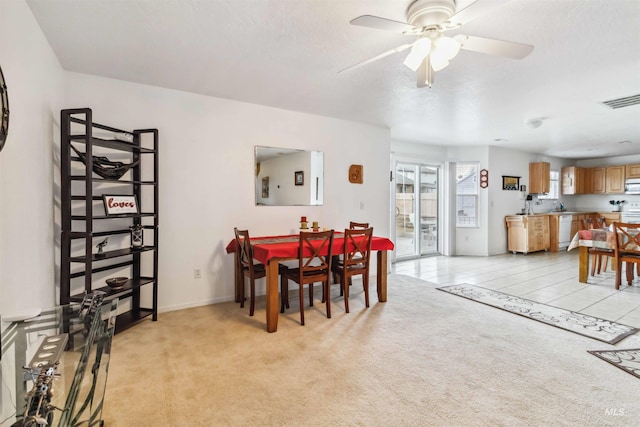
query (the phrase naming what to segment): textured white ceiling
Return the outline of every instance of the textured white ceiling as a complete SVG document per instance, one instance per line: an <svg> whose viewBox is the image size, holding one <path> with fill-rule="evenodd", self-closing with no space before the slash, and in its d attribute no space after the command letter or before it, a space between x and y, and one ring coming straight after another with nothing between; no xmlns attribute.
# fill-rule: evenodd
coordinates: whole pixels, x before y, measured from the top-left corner
<svg viewBox="0 0 640 427"><path fill-rule="evenodd" d="M67 70L372 124L390 128L392 139L441 145L498 145L557 157L588 158L640 154L640 105L614 110L599 104L605 100L640 94L640 0L514 0L448 34L462 33L535 45L532 54L520 61L462 50L447 68L437 73L433 88L416 88L416 75L402 64L406 52L396 54L352 71L338 74L340 70L410 41L414 38L348 24L350 20L365 13L405 22L408 0L26 0L65 70ZM535 129L526 126L524 121L543 117L543 125ZM458 10L473 1L458 0Z"/></svg>

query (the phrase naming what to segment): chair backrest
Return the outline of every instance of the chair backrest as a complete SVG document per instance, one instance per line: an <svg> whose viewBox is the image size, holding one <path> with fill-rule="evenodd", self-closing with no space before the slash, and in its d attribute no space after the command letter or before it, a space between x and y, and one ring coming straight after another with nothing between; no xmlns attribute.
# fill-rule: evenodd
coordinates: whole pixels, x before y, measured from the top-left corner
<svg viewBox="0 0 640 427"><path fill-rule="evenodd" d="M314 232L300 232L299 241L299 267L301 279L305 283L310 283L327 280L331 271L332 250L334 234L334 230Z"/></svg>
<svg viewBox="0 0 640 427"><path fill-rule="evenodd" d="M251 273L253 273L253 253L252 249L248 230L239 230L234 227L234 231L238 248L238 257L241 268L247 270Z"/></svg>
<svg viewBox="0 0 640 427"><path fill-rule="evenodd" d="M615 256L624 255L626 254L636 256L640 256L640 224L614 222L613 226L616 233L615 244Z"/></svg>
<svg viewBox="0 0 640 427"><path fill-rule="evenodd" d="M605 228L607 227L606 218L604 217L596 217L595 220L595 224L597 228Z"/></svg>
<svg viewBox="0 0 640 427"><path fill-rule="evenodd" d="M581 228L584 230L589 230L594 228L594 226L593 219L589 217L585 218L584 217L581 221Z"/></svg>
<svg viewBox="0 0 640 427"><path fill-rule="evenodd" d="M363 229L369 228L369 223L362 223L351 221L350 222L349 228L352 229L360 228Z"/></svg>
<svg viewBox="0 0 640 427"><path fill-rule="evenodd" d="M343 261L345 269L358 265L368 269L371 251L373 227L362 229L345 229L344 234Z"/></svg>

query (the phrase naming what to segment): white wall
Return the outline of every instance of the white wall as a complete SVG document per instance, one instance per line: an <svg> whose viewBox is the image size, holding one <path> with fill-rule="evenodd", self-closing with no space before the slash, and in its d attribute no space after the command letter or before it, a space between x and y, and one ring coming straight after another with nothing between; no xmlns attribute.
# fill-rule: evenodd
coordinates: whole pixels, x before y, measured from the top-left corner
<svg viewBox="0 0 640 427"><path fill-rule="evenodd" d="M233 237L233 227L248 228L253 236L296 233L302 215L324 227L345 228L350 220L371 222L377 235L389 236L388 186L389 131L381 128L267 107L74 73L65 73L65 108L91 107L95 121L127 130L154 127L159 129L160 151L160 273L159 307L164 311L233 299L233 257L225 252L226 245ZM324 206L297 206L293 207L255 206L254 183L254 145L324 151ZM361 185L348 183L348 167L354 164L364 164L365 180ZM194 279L194 268L202 269L203 279ZM263 282L257 291L263 292Z"/></svg>
<svg viewBox="0 0 640 427"><path fill-rule="evenodd" d="M54 305L57 301L59 258L59 109L88 107L93 109L95 121L125 129L158 128L160 136L160 281L159 304L163 311L233 299L233 257L224 251L233 236L233 226L248 228L254 235L296 232L302 215L318 221L322 227L345 228L350 220L371 222L377 235L387 236L389 229L388 198L389 130L350 122L68 72L62 70L24 0L0 0L0 60L9 87L11 120L8 142L0 156L0 312L5 313L26 307ZM256 207L254 196L254 145L265 145L323 151L325 160L324 205L311 207ZM365 172L364 185L348 184L349 164L363 164ZM193 272L198 267L204 276L195 280Z"/></svg>
<svg viewBox="0 0 640 427"><path fill-rule="evenodd" d="M63 71L24 0L0 0L0 61L7 84L10 104L10 122L7 142L0 155L0 313L7 313L31 307L53 306L57 298L54 294L56 281L54 266L54 241L59 239L59 229L54 229L54 194L59 193L53 178L59 172L53 169L54 159L59 154L54 148L54 141L60 138L54 131L54 124L58 119L61 102Z"/></svg>

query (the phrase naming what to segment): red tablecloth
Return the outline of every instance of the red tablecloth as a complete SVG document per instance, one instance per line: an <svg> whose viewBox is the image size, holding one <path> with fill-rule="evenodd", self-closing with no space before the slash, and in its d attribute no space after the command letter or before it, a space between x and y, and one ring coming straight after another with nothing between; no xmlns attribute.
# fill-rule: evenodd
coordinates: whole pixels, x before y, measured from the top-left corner
<svg viewBox="0 0 640 427"><path fill-rule="evenodd" d="M299 246L299 235L288 235L284 236L251 237L251 240L255 259L265 264L272 258L288 258L292 259L297 258ZM394 243L389 239L384 237L373 236L372 241L372 251L389 250L394 250ZM343 251L344 240L343 233L335 233L332 248L332 254L341 254ZM226 248L226 253L232 253L236 251L237 247L236 239L232 239L228 244Z"/></svg>

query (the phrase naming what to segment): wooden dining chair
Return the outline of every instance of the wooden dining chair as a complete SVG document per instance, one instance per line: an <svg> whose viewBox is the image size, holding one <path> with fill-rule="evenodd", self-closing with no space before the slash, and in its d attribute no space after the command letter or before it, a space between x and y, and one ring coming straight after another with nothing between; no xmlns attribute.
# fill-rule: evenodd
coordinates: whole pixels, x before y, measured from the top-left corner
<svg viewBox="0 0 640 427"><path fill-rule="evenodd" d="M621 272L623 263L626 263L626 277L628 285L631 286L634 276L634 264L640 274L640 224L614 222L613 226L616 233L615 244L616 277L615 288L619 290L621 282Z"/></svg>
<svg viewBox="0 0 640 427"><path fill-rule="evenodd" d="M245 295L245 277L249 279L250 295L250 316L254 316L255 306L255 280L266 277L266 270L264 264L255 261L253 257L253 251L248 230L241 230L234 228L235 237L238 249L238 271L241 276L240 299L240 307L244 309ZM279 271L282 281L282 272L285 270L280 266Z"/></svg>
<svg viewBox="0 0 640 427"><path fill-rule="evenodd" d="M614 256L614 251L608 249L598 248L589 248L589 253L591 256L591 269L590 273L593 277L597 271L597 275L602 272L606 272L608 262L610 257ZM594 218L585 218L581 220L581 229L586 230L597 228L606 228L606 223L605 218L601 217Z"/></svg>
<svg viewBox="0 0 640 427"><path fill-rule="evenodd" d="M349 225L349 229L364 229L369 228L369 224L367 221L366 223L360 222L350 221ZM333 258L332 265L335 265L342 260L342 254L336 254ZM340 276L334 272L333 277L334 283L340 283ZM343 294L343 290L341 287L340 293L341 297ZM349 278L349 285L351 285L351 282Z"/></svg>
<svg viewBox="0 0 640 427"><path fill-rule="evenodd" d="M365 299L365 306L369 308L369 270L372 240L373 234L373 228L355 229L345 229L344 234L343 256L341 260L332 266L332 271L340 277L341 292L344 296L345 306L345 311L349 314L349 288L352 276L362 275Z"/></svg>
<svg viewBox="0 0 640 427"><path fill-rule="evenodd" d="M321 282L323 287L323 301L326 305L327 318L331 318L331 310L329 294L329 287L331 270L334 230L317 232L299 232L298 267L294 268L283 266L283 280L281 280L281 313L288 305L288 280L294 280L299 286L300 322L304 326L304 294L303 290L304 284L308 285L310 306L313 306L314 299L313 290L314 283Z"/></svg>

